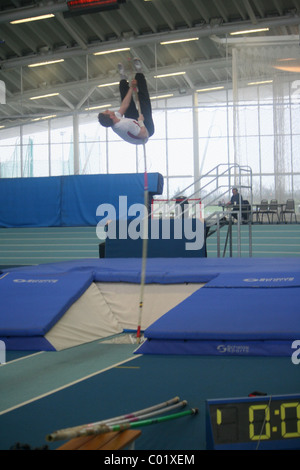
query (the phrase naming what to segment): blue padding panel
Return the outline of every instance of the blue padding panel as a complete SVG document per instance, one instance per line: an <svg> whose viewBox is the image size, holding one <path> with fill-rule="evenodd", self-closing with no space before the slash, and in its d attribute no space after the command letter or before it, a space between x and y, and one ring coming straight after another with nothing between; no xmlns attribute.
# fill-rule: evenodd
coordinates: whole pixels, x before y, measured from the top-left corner
<svg viewBox="0 0 300 470"><path fill-rule="evenodd" d="M203 233L199 234L199 228L196 224L196 219L191 219L191 228L194 238L186 238L184 227L184 219L180 219L179 222L181 225L181 238L175 238L174 219L167 220L169 230L168 237L163 236L162 228L162 224L166 222L161 219L154 221L158 229L157 234L158 238L153 237L151 227L153 220L149 219L148 228L147 258L179 258L202 257L206 257L206 248L204 238L204 223L200 228ZM126 231L127 237L122 240L119 235L119 223L116 224L116 238L106 238L105 247L105 258L141 258L143 250L143 238L132 239L128 235L130 232L130 225L134 220L127 219Z"/></svg>
<svg viewBox="0 0 300 470"><path fill-rule="evenodd" d="M135 354L174 355L194 355L217 356L284 356L291 357L291 341L274 341L270 340L252 341L234 341L222 340L221 337L218 341L200 340L172 340L156 339L146 340L135 352Z"/></svg>
<svg viewBox="0 0 300 470"><path fill-rule="evenodd" d="M226 274L225 282L230 282L232 273L244 275L255 278L262 273L273 273L277 276L278 272L290 274L300 273L300 266L299 257L281 258L148 258L146 268L146 283L180 283L184 282L201 283L209 282L221 275ZM100 282L140 282L142 263L141 258L105 258L103 259L86 259L29 266L18 268L3 269L3 272L18 272L47 274L80 272L93 273L94 280Z"/></svg>
<svg viewBox="0 0 300 470"><path fill-rule="evenodd" d="M46 274L46 275L32 273L28 274L24 273L9 273L1 277L0 282L0 297L1 301L0 316L0 336L40 336L45 334L62 316L75 301L82 295L92 282L92 277L91 273Z"/></svg>
<svg viewBox="0 0 300 470"><path fill-rule="evenodd" d="M126 217L123 207L119 208L119 196L127 196L127 206L138 203L143 204L144 200L144 174L108 174L106 175L84 175L69 177L64 177L63 182L62 215L62 224L66 226L86 226L84 225L96 226L100 219L96 215L96 211L99 205L104 204L108 204L112 205L116 212L116 220ZM150 173L148 176L148 182L150 198L156 194L162 194L163 188L163 177L158 173Z"/></svg>
<svg viewBox="0 0 300 470"><path fill-rule="evenodd" d="M55 351L55 348L42 336L17 336L1 337L0 335L0 340L4 341L7 352L8 351Z"/></svg>
<svg viewBox="0 0 300 470"><path fill-rule="evenodd" d="M35 178L22 178L0 179L0 227L28 227L61 226L96 226L100 219L96 215L97 207L102 204L110 204L116 209L117 219L119 215L119 196L127 196L127 204L144 203L144 174L106 174L104 175L83 175ZM158 173L149 173L148 182L150 196L163 193L163 176Z"/></svg>
<svg viewBox="0 0 300 470"><path fill-rule="evenodd" d="M61 226L61 177L44 178L20 178L0 179L0 227L10 227Z"/></svg>

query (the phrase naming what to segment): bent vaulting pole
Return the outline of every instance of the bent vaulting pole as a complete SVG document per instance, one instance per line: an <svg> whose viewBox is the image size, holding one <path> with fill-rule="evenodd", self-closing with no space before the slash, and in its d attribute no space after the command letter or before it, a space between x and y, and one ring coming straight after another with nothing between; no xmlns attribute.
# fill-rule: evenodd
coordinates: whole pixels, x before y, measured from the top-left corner
<svg viewBox="0 0 300 470"><path fill-rule="evenodd" d="M145 210L143 222L143 235L142 260L141 281L141 285L139 306L139 310L137 330L137 342L140 343L141 339L141 329L143 309L144 297L144 292L146 272L147 257L148 245L148 179L146 159L146 151L145 144L143 144L144 154L144 202Z"/></svg>

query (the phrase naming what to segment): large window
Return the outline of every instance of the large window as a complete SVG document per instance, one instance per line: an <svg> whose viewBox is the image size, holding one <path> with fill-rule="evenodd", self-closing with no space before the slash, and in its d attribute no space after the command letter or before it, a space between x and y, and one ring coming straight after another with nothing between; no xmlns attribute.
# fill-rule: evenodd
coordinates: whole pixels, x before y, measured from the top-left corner
<svg viewBox="0 0 300 470"><path fill-rule="evenodd" d="M145 146L146 155L142 146L135 146L125 143L110 130L99 126L96 112L81 112L77 121L71 116L41 120L17 127L0 130L0 177L29 177L79 174L144 172L145 156L148 172L160 172L164 178L164 193L161 198L171 198L193 183L195 175L202 176L217 165L235 162L253 168L253 199L256 203L265 198L269 200L275 198L283 202L292 196L299 205L300 197L300 149L299 94L295 93L294 82L285 83L283 98L273 104L273 83L241 88L239 102L234 102L231 90L226 89L219 91L198 94L196 102L191 95L157 101L152 105L156 132ZM74 124L78 122L78 150L74 151Z"/></svg>

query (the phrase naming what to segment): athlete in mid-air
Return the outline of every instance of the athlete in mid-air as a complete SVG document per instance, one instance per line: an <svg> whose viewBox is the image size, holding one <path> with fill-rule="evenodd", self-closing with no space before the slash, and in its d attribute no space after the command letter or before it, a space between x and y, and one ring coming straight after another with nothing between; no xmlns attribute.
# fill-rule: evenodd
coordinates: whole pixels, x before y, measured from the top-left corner
<svg viewBox="0 0 300 470"><path fill-rule="evenodd" d="M105 127L109 127L125 141L136 145L145 144L154 133L154 125L152 115L152 108L146 81L142 69L141 63L139 59L133 59L133 63L136 71L135 78L129 85L123 64L119 64L118 66L121 77L119 85L120 93L122 102L119 110L115 112L109 109L99 114L98 119L100 124ZM140 115L133 97L133 95L136 88L141 111Z"/></svg>

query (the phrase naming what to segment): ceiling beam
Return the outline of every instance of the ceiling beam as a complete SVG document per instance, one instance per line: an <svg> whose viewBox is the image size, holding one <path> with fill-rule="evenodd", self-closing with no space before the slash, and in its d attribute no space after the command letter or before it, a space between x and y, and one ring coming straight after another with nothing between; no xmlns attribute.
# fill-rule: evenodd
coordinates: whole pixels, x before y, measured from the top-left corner
<svg viewBox="0 0 300 470"><path fill-rule="evenodd" d="M0 61L0 67L4 70L34 63L40 60L53 60L59 58L75 57L116 48L117 47L137 47L161 42L167 40L172 40L184 38L190 38L196 35L200 38L207 37L214 35L222 36L241 29L245 29L253 27L253 23L249 21L241 22L229 23L216 26L205 25L203 26L190 28L183 30L170 31L162 33L147 34L132 38L125 38L104 42L87 46L83 51L82 47L77 46L67 49L63 48L53 51L48 54L36 54L25 57L4 60ZM300 15L286 15L282 17L266 18L257 22L258 27L271 27L300 25Z"/></svg>
<svg viewBox="0 0 300 470"><path fill-rule="evenodd" d="M245 8L250 19L253 24L257 24L257 22L258 22L249 0L243 0L243 5L244 3Z"/></svg>
<svg viewBox="0 0 300 470"><path fill-rule="evenodd" d="M75 81L71 82L54 85L47 87L47 93L57 92L62 93L65 91L70 91L78 89L86 90L87 85L91 89L107 82L107 77L104 79L98 79L96 78L88 80ZM200 69L203 70L213 68L224 68L226 65L226 59L213 59L211 60L207 60L195 62L187 65L183 65L182 67L187 73L191 70L196 70ZM11 101L12 103L16 102L25 101L34 95L37 90L30 90L28 91L23 91L23 93L16 93L12 96ZM164 67L160 69L160 73L172 73L178 71L178 63L174 67ZM119 76L117 73L114 77L110 77L111 81L119 81ZM152 68L148 73L153 76L156 74L156 70Z"/></svg>
<svg viewBox="0 0 300 470"><path fill-rule="evenodd" d="M55 17L63 27L64 28L65 28L77 43L82 49L87 50L87 44L85 40L81 37L71 25L68 21L65 20L62 13L58 12Z"/></svg>

